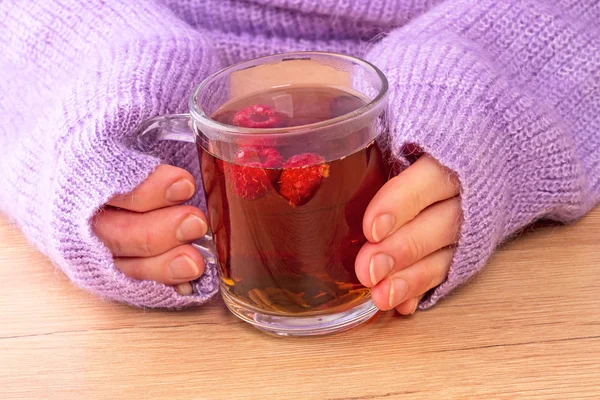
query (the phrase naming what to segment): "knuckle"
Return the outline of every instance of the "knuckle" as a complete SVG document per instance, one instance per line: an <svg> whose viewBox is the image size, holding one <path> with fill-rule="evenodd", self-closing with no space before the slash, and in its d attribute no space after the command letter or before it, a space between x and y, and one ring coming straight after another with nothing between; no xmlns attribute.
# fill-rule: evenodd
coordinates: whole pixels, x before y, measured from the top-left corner
<svg viewBox="0 0 600 400"><path fill-rule="evenodd" d="M159 242L158 233L151 225L145 229L145 233L142 237L142 241L139 246L142 253L144 257L149 257L157 254L157 246Z"/></svg>
<svg viewBox="0 0 600 400"><path fill-rule="evenodd" d="M421 259L425 253L423 244L418 241L411 234L404 239L402 252L404 257L413 264L416 261Z"/></svg>
<svg viewBox="0 0 600 400"><path fill-rule="evenodd" d="M449 270L452 259L454 253L454 249L447 248L442 250L441 250L429 257L427 257L421 261L418 273L418 278L422 287L424 292L437 286L443 282Z"/></svg>
<svg viewBox="0 0 600 400"><path fill-rule="evenodd" d="M415 216L419 214L419 213L425 206L424 200L420 190L412 190L408 196L408 206L411 211L411 216Z"/></svg>
<svg viewBox="0 0 600 400"><path fill-rule="evenodd" d="M419 279L420 283L419 284L423 291L426 291L432 288L435 284L436 279L435 278L434 269L431 260L424 260L420 269L420 275Z"/></svg>
<svg viewBox="0 0 600 400"><path fill-rule="evenodd" d="M109 249L114 255L121 255L125 251L127 247L124 241L127 226L125 217L113 211L105 210L95 218L94 225L94 231L99 238Z"/></svg>
<svg viewBox="0 0 600 400"><path fill-rule="evenodd" d="M145 279L145 266L142 259L122 259L117 257L114 261L116 268L124 274L130 278L134 279L141 280Z"/></svg>
<svg viewBox="0 0 600 400"><path fill-rule="evenodd" d="M403 207L407 209L412 217L416 216L424 207L424 198L422 192L419 190L406 190L414 186L414 174L409 174L407 169L404 173L405 175L401 174L391 179L392 185L391 190L396 192L398 197L401 202Z"/></svg>
<svg viewBox="0 0 600 400"><path fill-rule="evenodd" d="M405 198L406 206L410 211L412 217L416 216L424 208L430 204L427 201L426 192L422 190L406 190L412 188L414 189L421 186L419 182L423 181L422 171L409 168L397 183L397 188L405 194Z"/></svg>
<svg viewBox="0 0 600 400"><path fill-rule="evenodd" d="M111 243L108 246L111 251L113 254L118 255L126 254L127 246L118 238L114 238L108 241Z"/></svg>
<svg viewBox="0 0 600 400"><path fill-rule="evenodd" d="M131 277L135 279L142 280L146 278L145 275L145 269L146 271L145 265L143 261L135 261L131 267Z"/></svg>

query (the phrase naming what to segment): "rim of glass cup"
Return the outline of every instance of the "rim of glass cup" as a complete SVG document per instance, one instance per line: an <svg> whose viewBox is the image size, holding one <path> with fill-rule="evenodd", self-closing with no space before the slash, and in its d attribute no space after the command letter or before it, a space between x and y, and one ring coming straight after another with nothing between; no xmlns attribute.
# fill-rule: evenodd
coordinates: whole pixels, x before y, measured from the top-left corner
<svg viewBox="0 0 600 400"><path fill-rule="evenodd" d="M240 62L222 69L206 78L197 86L189 100L190 113L193 119L210 129L214 129L229 136L241 138L251 137L256 138L256 134L267 134L275 136L291 136L326 127L334 126L363 115L376 108L385 100L388 90L388 81L384 73L373 64L363 59L339 53L314 51L295 51L268 55ZM375 98L352 112L321 122L291 127L277 128L247 128L226 124L213 120L198 104L197 98L201 91L214 79L233 70L251 68L263 64L269 64L268 60L277 60L281 62L283 58L290 58L294 57L300 60L305 59L309 55L319 55L345 59L358 64L375 73L380 79L382 86Z"/></svg>

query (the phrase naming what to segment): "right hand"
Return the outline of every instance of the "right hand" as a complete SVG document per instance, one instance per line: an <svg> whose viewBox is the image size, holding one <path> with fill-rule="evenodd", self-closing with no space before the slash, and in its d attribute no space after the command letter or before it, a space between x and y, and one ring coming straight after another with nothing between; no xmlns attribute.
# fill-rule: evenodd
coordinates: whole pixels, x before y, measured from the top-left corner
<svg viewBox="0 0 600 400"><path fill-rule="evenodd" d="M200 253L189 243L204 236L207 231L207 220L203 212L195 207L179 204L191 198L195 191L194 179L190 173L183 169L163 164L158 167L146 180L130 193L112 198L94 217L92 226L95 233L111 251L114 257L115 266L126 275L132 278L142 280L151 280L175 287L180 294L187 295L192 293L192 287L189 282L199 278L204 271L204 261Z"/></svg>

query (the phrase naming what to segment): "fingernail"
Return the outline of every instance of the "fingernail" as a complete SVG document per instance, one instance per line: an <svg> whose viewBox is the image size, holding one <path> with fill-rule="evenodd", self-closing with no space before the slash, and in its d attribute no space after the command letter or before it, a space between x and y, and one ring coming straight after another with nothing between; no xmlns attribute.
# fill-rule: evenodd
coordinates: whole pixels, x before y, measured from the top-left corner
<svg viewBox="0 0 600 400"><path fill-rule="evenodd" d="M192 286L189 282L185 282L177 285L174 287L175 289L180 295L185 296L192 294L193 290Z"/></svg>
<svg viewBox="0 0 600 400"><path fill-rule="evenodd" d="M403 279L397 278L392 280L390 284L389 303L389 307L393 308L399 304L403 301L407 293L408 289L408 283Z"/></svg>
<svg viewBox="0 0 600 400"><path fill-rule="evenodd" d="M181 179L171 185L167 190L165 196L167 201L172 202L177 202L184 201L189 199L193 196L195 189L194 185L189 180L185 179Z"/></svg>
<svg viewBox="0 0 600 400"><path fill-rule="evenodd" d="M375 285L391 272L394 266L394 259L386 254L380 253L372 256L370 261L369 270L371 282L373 286Z"/></svg>
<svg viewBox="0 0 600 400"><path fill-rule="evenodd" d="M192 280L196 278L200 273L198 266L194 263L192 259L185 255L181 255L170 262L168 268L168 275L170 279L177 280Z"/></svg>
<svg viewBox="0 0 600 400"><path fill-rule="evenodd" d="M395 223L395 219L393 215L388 214L384 214L377 217L373 223L372 228L372 236L376 243L386 238L391 232L394 227Z"/></svg>
<svg viewBox="0 0 600 400"><path fill-rule="evenodd" d="M205 222L199 217L190 213L180 224L176 231L176 239L182 242L186 242L201 238L206 234L208 228Z"/></svg>

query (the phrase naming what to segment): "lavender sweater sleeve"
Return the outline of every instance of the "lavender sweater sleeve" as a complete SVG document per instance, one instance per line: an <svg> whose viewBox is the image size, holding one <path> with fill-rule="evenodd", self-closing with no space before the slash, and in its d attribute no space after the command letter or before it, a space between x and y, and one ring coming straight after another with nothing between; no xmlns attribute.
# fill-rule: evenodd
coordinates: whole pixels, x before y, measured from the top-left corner
<svg viewBox="0 0 600 400"><path fill-rule="evenodd" d="M447 280L422 301L421 308L429 307L467 280L482 268L496 247L517 230L541 217L568 222L581 217L600 201L600 32L597 28L600 17L600 6L597 1L477 0L459 0L445 2L402 28L391 33L370 51L368 57L384 70L391 82L392 147L399 158L403 143L416 143L460 176L463 217L460 238Z"/></svg>
<svg viewBox="0 0 600 400"><path fill-rule="evenodd" d="M386 139L398 158L403 143L417 143L460 176L463 220L460 240L448 278L421 305L427 308L481 269L497 245L519 228L542 216L570 222L587 212L600 199L600 44L594 22L600 20L600 7L592 0L535 1L415 0L408 2L393 0L344 1L340 0L50 0L35 2L0 1L0 116L0 210L9 215L32 241L79 286L101 296L139 306L176 308L203 303L216 292L216 272L210 269L195 285L195 295L182 297L165 285L128 279L114 267L110 253L94 235L89 223L91 216L114 194L127 192L143 181L158 163L173 161L196 172L198 168L194 150L183 146L166 147L153 156L133 151L129 145L134 128L150 116L184 110L188 93L203 77L225 64L269 53L290 50L331 50L367 57L386 71L391 83L391 135ZM202 205L202 193L198 193L193 203ZM382 41L380 33L390 32Z"/></svg>
<svg viewBox="0 0 600 400"><path fill-rule="evenodd" d="M180 307L203 302L215 293L215 272L210 270L196 285L196 295L182 298L170 287L148 281L137 281L128 278L115 268L110 252L93 234L89 221L98 208L115 194L128 192L141 183L162 160L177 158L189 168L198 168L194 149L176 148L164 150L161 158L138 153L128 147L132 132L143 120L153 115L184 110L191 87L220 66L209 41L173 15L168 8L144 0L74 0L26 2L9 0L0 2L0 109L3 122L0 126L0 209L14 220L34 244L58 265L75 284L103 297L140 306L159 307Z"/></svg>

